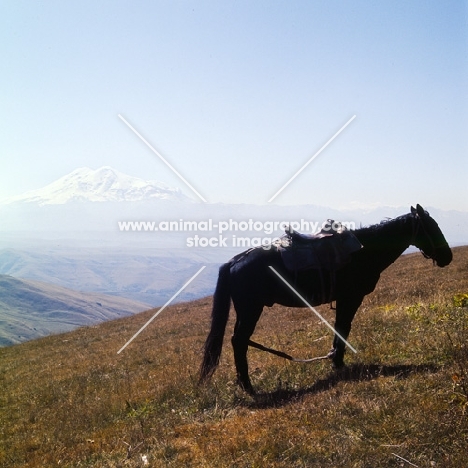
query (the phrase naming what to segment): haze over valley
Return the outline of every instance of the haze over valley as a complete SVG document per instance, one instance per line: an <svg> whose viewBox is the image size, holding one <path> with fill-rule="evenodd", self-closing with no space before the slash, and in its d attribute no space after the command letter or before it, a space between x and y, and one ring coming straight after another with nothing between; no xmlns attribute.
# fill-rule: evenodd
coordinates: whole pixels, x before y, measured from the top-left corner
<svg viewBox="0 0 468 468"><path fill-rule="evenodd" d="M2 294L10 287L19 286L12 279L39 281L47 285L49 297L54 294L57 288L68 288L78 294L99 294L122 301L122 314L134 312L135 308L124 307L124 299L152 307L162 305L202 266L207 266L197 279L176 298L175 302L195 299L213 294L219 265L245 249L283 234L279 221L297 223L296 229L304 231L319 226L328 218L350 223L356 227L376 223L385 218L397 216L409 212L409 207L377 207L342 210L310 205L285 206L269 204L261 205L235 205L202 203L184 194L179 188L127 175L107 166L99 169L80 168L43 187L0 201L0 275L8 275ZM53 308L41 315L30 300L21 309L24 316L22 331L14 327L15 331L2 342L14 342L34 335L23 330L36 328L53 332L64 327L83 325L87 320L69 319L77 316L74 299L69 302L70 317L65 313L66 306L56 315ZM425 207L438 222L451 245L468 244L468 213L442 210ZM81 317L90 314L89 323L115 317L117 313L114 301L108 314L92 315L89 308L82 308ZM1 329L8 330L8 318L4 315ZM138 223L129 227L123 229L121 224L131 222ZM413 200L411 204L424 204L424 200ZM189 222L190 229L183 229L185 222Z"/></svg>

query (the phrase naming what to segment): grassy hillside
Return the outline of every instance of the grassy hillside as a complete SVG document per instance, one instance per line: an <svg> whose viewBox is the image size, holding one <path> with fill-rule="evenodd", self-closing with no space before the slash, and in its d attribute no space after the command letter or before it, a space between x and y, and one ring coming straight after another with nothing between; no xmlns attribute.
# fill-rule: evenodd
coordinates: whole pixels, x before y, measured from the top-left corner
<svg viewBox="0 0 468 468"><path fill-rule="evenodd" d="M149 309L149 305L142 302L96 293L85 293L38 281L21 279L6 275L0 275L0 346L6 346L57 333L73 330L80 326L96 324L104 321L126 316Z"/></svg>
<svg viewBox="0 0 468 468"><path fill-rule="evenodd" d="M211 298L170 306L118 356L116 351L155 313L153 311L0 350L0 467L142 467L403 467L465 467L468 450L468 247L454 249L454 262L444 270L433 266L418 253L402 257L384 273L376 291L366 299L356 317L349 340L359 353L347 355L348 369L336 374L328 362L296 364L253 349L249 353L253 383L260 394L254 399L235 387L232 351L227 338L219 370L210 384L200 388L196 384L202 346L209 326ZM303 358L328 352L332 339L329 330L307 309L293 309L276 306L265 310L253 339ZM333 321L333 312L326 305L318 309L328 319ZM226 338L232 333L232 316Z"/></svg>

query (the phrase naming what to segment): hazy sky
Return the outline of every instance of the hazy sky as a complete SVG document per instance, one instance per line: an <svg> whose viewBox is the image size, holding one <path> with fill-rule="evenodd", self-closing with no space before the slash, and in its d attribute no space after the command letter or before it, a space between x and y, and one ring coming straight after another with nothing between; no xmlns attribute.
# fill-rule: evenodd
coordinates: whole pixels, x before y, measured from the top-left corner
<svg viewBox="0 0 468 468"><path fill-rule="evenodd" d="M197 198L117 117L121 114L210 202L264 203L355 114L356 118L273 202L284 204L312 203L340 208L356 205L401 205L420 204L446 209L468 210L467 2L463 1L169 1L137 2L9 1L0 4L1 101L0 110L1 198L42 186L77 168L108 165L128 174L181 187L185 193Z"/></svg>

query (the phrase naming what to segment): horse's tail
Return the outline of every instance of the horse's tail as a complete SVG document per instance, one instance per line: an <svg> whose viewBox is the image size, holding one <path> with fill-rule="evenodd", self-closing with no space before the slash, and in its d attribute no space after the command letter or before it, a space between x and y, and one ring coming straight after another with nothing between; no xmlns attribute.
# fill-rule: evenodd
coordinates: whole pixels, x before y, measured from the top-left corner
<svg viewBox="0 0 468 468"><path fill-rule="evenodd" d="M218 279L214 295L211 322L211 329L204 345L204 356L200 371L200 383L210 378L218 365L220 358L226 326L228 320L231 300L229 280L231 263L229 262L220 266Z"/></svg>

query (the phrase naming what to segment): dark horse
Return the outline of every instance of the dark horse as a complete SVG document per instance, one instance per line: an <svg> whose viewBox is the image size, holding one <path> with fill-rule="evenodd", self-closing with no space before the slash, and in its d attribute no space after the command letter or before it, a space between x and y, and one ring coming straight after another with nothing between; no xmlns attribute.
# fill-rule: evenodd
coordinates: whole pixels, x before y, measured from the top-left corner
<svg viewBox="0 0 468 468"><path fill-rule="evenodd" d="M271 267L290 283L306 299L317 297L316 290L321 288L317 270L308 270L293 273L285 267L278 249L257 247L240 254L221 266L214 296L210 331L205 344L200 376L201 382L211 377L219 362L232 298L237 316L232 342L238 382L245 391L254 393L248 373L247 352L250 338L265 305L270 307L275 303L291 307L305 307L304 302L298 298L291 289L280 280ZM328 297L326 302L336 301L335 335L332 350L329 355L335 367L342 367L346 343L351 327L351 323L365 295L373 291L383 270L390 265L411 245L418 247L426 258L431 258L440 268L448 265L452 259L452 253L438 225L421 206L411 207L411 213L378 224L351 231L364 247L351 254L351 260L336 272L332 297ZM323 303L315 301L312 305Z"/></svg>

